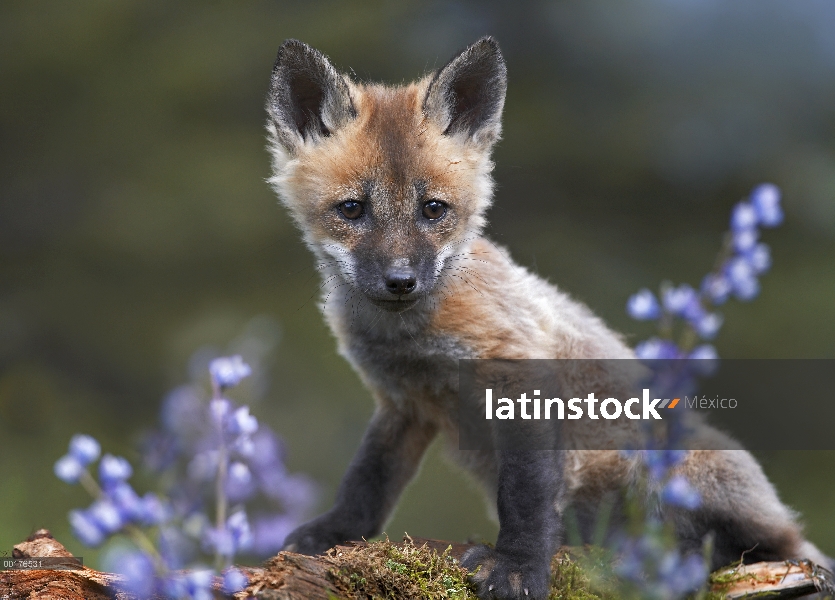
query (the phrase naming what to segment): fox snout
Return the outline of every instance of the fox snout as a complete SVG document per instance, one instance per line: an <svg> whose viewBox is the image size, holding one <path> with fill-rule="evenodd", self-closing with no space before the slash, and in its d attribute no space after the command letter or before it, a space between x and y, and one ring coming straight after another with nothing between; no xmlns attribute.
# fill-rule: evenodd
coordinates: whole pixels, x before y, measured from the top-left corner
<svg viewBox="0 0 835 600"><path fill-rule="evenodd" d="M392 267L385 275L385 285L387 290L393 295L397 297L403 296L409 294L415 290L417 283L416 275L414 269L407 267Z"/></svg>
<svg viewBox="0 0 835 600"><path fill-rule="evenodd" d="M372 303L381 308L395 312L399 312L410 308L431 291L435 283L432 257L426 256L408 259L403 258L393 260L389 257L380 256L377 260L358 261L354 270L356 274L356 285Z"/></svg>

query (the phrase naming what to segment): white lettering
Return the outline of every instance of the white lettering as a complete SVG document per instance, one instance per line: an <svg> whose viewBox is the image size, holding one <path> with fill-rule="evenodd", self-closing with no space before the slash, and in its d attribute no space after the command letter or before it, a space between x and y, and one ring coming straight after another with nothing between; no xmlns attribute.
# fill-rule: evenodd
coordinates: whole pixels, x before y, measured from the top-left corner
<svg viewBox="0 0 835 600"><path fill-rule="evenodd" d="M617 399L613 398L608 398L603 400L600 407L600 412L604 419L615 419L619 417L622 412L622 408L621 404ZM610 413L604 408L610 403L614 405L615 409L614 413Z"/></svg>

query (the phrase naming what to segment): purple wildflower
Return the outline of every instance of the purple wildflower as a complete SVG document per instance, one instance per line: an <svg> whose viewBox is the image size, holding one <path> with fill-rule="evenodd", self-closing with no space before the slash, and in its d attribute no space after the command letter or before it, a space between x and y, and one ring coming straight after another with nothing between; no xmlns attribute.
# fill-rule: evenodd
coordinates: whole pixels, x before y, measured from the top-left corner
<svg viewBox="0 0 835 600"><path fill-rule="evenodd" d="M713 346L709 344L703 344L693 349L689 355L688 370L695 375L705 377L709 377L715 374L719 366L719 358L718 354Z"/></svg>
<svg viewBox="0 0 835 600"><path fill-rule="evenodd" d="M76 509L71 511L68 516L69 521L74 534L84 545L91 547L95 547L100 545L104 540L106 535L92 517L85 511Z"/></svg>
<svg viewBox="0 0 835 600"><path fill-rule="evenodd" d="M779 225L783 222L784 216L780 203L780 191L778 187L772 184L765 183L755 188L752 192L750 198L760 224L765 227L774 227Z"/></svg>
<svg viewBox="0 0 835 600"><path fill-rule="evenodd" d="M648 289L644 288L629 298L627 305L627 312L633 319L640 320L653 320L658 318L661 313L661 308L654 294Z"/></svg>
<svg viewBox="0 0 835 600"><path fill-rule="evenodd" d="M675 288L672 287L664 290L662 300L665 310L672 314L677 315L682 314L697 297L695 290L689 284L683 284Z"/></svg>
<svg viewBox="0 0 835 600"><path fill-rule="evenodd" d="M159 525L168 521L171 517L171 506L152 492L148 492L142 498L142 522L147 525Z"/></svg>
<svg viewBox="0 0 835 600"><path fill-rule="evenodd" d="M118 573L124 576L124 583L122 584L127 591L139 598L148 598L152 596L155 590L155 571L153 562L149 556L144 552L123 547L118 547L107 552L102 560L105 570Z"/></svg>
<svg viewBox="0 0 835 600"><path fill-rule="evenodd" d="M138 522L144 519L144 505L142 500L129 483L123 482L118 482L108 490L107 496L117 508L122 518L128 521Z"/></svg>
<svg viewBox="0 0 835 600"><path fill-rule="evenodd" d="M731 219L731 230L735 233L740 231L753 229L757 226L758 222L757 210L748 202L740 202L733 208Z"/></svg>
<svg viewBox="0 0 835 600"><path fill-rule="evenodd" d="M752 300L759 292L760 287L754 270L750 262L743 257L735 257L729 261L725 269L726 275L732 286L733 292L738 299L745 301Z"/></svg>
<svg viewBox="0 0 835 600"><path fill-rule="evenodd" d="M761 243L753 247L745 256L746 259L751 266L755 274L759 275L765 273L771 266L771 257L769 245Z"/></svg>
<svg viewBox="0 0 835 600"><path fill-rule="evenodd" d="M249 498L256 492L256 486L251 471L247 465L238 461L236 461L230 464L226 483L226 493L228 498L234 502L240 502Z"/></svg>
<svg viewBox="0 0 835 600"><path fill-rule="evenodd" d="M756 244L759 237L759 231L755 228L751 228L747 229L741 229L733 232L732 240L735 251L739 253L744 253L753 249Z"/></svg>
<svg viewBox="0 0 835 600"><path fill-rule="evenodd" d="M256 432L258 428L258 421L254 416L250 415L248 406L242 406L235 410L229 423L228 428L233 435L250 435Z"/></svg>
<svg viewBox="0 0 835 600"><path fill-rule="evenodd" d="M254 523L253 540L253 551L259 555L269 555L275 553L283 547L286 538L298 524L297 519L287 515L274 515L257 518Z"/></svg>
<svg viewBox="0 0 835 600"><path fill-rule="evenodd" d="M223 581L222 588L224 592L231 595L243 590L248 585L248 580L245 574L238 569L232 567L227 569L223 575Z"/></svg>
<svg viewBox="0 0 835 600"><path fill-rule="evenodd" d="M85 469L83 464L74 456L68 454L60 458L54 465L53 469L56 476L63 481L67 483L76 483Z"/></svg>
<svg viewBox="0 0 835 600"><path fill-rule="evenodd" d="M106 488L112 485L115 485L131 477L133 471L129 462L125 458L106 454L102 458L99 464L99 478L102 486Z"/></svg>
<svg viewBox="0 0 835 600"><path fill-rule="evenodd" d="M98 459L100 455L101 449L99 442L89 435L81 434L76 434L71 438L69 446L69 455L73 457L84 466L86 466Z"/></svg>
<svg viewBox="0 0 835 600"><path fill-rule="evenodd" d="M109 534L120 530L124 525L126 520L114 502L108 498L102 498L94 502L87 510L87 515L98 525L100 529Z"/></svg>
<svg viewBox="0 0 835 600"><path fill-rule="evenodd" d="M252 534L249 522L246 513L242 510L236 510L227 520L227 527L233 537L236 551L249 549L252 544Z"/></svg>
<svg viewBox="0 0 835 600"><path fill-rule="evenodd" d="M721 314L717 313L706 313L700 318L691 324L700 337L707 340L713 339L717 334L723 323L723 318Z"/></svg>
<svg viewBox="0 0 835 600"><path fill-rule="evenodd" d="M634 350L637 357L642 360L651 360L674 359L680 357L680 352L676 344L668 340L664 340L657 338L652 338L637 345Z"/></svg>
<svg viewBox="0 0 835 600"><path fill-rule="evenodd" d="M705 276L703 280L701 290L703 295L710 299L713 304L718 305L724 303L730 295L733 289L731 283L723 273L712 273Z"/></svg>
<svg viewBox="0 0 835 600"><path fill-rule="evenodd" d="M700 506L701 500L699 493L695 490L684 476L680 475L673 475L662 490L661 497L664 502L673 506L685 508L692 510Z"/></svg>
<svg viewBox="0 0 835 600"><path fill-rule="evenodd" d="M243 378L249 376L252 372L250 366L244 363L240 354L234 356L217 358L211 362L209 368L212 379L216 386L220 388L232 387L238 385Z"/></svg>

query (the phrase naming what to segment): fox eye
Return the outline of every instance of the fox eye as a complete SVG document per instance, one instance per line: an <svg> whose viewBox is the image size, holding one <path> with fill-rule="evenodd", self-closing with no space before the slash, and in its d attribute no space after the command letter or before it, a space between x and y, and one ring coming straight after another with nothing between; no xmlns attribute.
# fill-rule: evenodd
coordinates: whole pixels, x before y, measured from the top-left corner
<svg viewBox="0 0 835 600"><path fill-rule="evenodd" d="M356 220L364 214L364 207L362 203L352 200L347 200L338 205L339 212L346 218L350 220Z"/></svg>
<svg viewBox="0 0 835 600"><path fill-rule="evenodd" d="M447 205L437 200L431 200L424 203L422 211L424 217L430 220L437 220L446 215Z"/></svg>

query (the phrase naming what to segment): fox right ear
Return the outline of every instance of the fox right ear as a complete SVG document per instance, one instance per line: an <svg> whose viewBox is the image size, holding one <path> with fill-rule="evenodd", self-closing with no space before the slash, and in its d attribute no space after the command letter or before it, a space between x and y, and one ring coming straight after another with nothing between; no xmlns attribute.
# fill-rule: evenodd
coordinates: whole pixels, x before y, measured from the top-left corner
<svg viewBox="0 0 835 600"><path fill-rule="evenodd" d="M437 123L446 135L461 135L481 146L489 147L498 139L501 131L501 114L504 103L507 84L506 66L497 42L487 35L467 48L436 73L429 85L423 105L424 115Z"/></svg>
<svg viewBox="0 0 835 600"><path fill-rule="evenodd" d="M291 39L284 42L279 49L272 73L267 104L267 111L276 128L277 139L288 151L293 152L307 142L315 142L330 135L356 116L348 85L323 54L300 41Z"/></svg>

